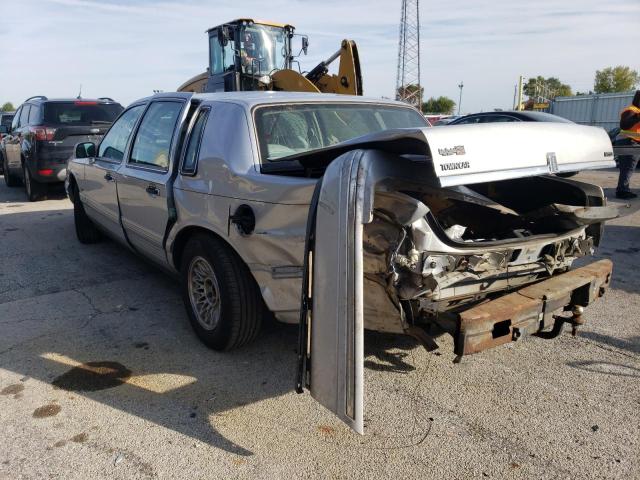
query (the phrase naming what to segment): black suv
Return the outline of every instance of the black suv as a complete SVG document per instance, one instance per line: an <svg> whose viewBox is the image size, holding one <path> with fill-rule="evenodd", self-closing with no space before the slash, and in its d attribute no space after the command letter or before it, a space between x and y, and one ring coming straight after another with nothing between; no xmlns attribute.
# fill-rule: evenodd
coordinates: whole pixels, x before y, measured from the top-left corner
<svg viewBox="0 0 640 480"><path fill-rule="evenodd" d="M21 179L30 202L36 200L46 193L48 184L65 182L67 160L73 155L75 144L82 142L92 142L97 143L123 109L121 105L110 98L86 99L49 99L43 96L35 96L26 100L17 110L9 131L0 148L0 158L4 166L4 176L7 186L17 186Z"/></svg>

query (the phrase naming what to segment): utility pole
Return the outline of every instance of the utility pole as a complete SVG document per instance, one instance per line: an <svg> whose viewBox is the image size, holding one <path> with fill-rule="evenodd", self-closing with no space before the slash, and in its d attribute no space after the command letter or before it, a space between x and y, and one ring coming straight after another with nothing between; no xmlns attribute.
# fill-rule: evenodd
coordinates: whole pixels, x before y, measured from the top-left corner
<svg viewBox="0 0 640 480"><path fill-rule="evenodd" d="M464 86L463 82L462 80L458 86L459 90L460 89L458 106L458 110L457 114L460 115L462 98L462 90Z"/></svg>
<svg viewBox="0 0 640 480"><path fill-rule="evenodd" d="M410 104L421 110L422 104L422 88L420 76L420 30L419 7L419 0L402 0L399 39L397 71L396 92L396 99Z"/></svg>

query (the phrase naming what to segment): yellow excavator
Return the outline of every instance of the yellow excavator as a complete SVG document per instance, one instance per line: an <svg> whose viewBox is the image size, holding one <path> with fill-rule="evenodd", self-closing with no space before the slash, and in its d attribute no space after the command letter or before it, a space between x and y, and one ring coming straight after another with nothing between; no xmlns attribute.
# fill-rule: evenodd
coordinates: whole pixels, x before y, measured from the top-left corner
<svg viewBox="0 0 640 480"><path fill-rule="evenodd" d="M269 90L333 93L355 95L362 95L362 80L357 46L353 40L343 40L339 50L305 74L292 69L297 57L302 53L306 55L309 43L308 37L296 35L292 25L258 21L245 18L232 21L207 30L209 41L209 66L206 71L190 79L179 87L177 91L198 93L213 92ZM297 36L301 37L301 51L295 57L292 50L292 40ZM339 58L338 74L330 74L328 66Z"/></svg>

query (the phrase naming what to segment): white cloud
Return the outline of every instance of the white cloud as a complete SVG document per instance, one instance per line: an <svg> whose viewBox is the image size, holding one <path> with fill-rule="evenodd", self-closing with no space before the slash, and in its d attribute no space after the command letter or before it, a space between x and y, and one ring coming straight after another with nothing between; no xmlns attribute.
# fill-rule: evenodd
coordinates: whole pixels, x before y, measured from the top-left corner
<svg viewBox="0 0 640 480"><path fill-rule="evenodd" d="M0 100L17 103L34 94L53 96L74 96L82 83L84 96L111 96L125 103L149 94L155 89L172 90L192 75L204 70L207 59L206 29L233 18L248 16L295 24L298 32L310 35L310 56L301 58L302 68L309 69L337 49L342 38L354 38L358 43L363 69L365 93L372 96L394 96L400 1L364 0L316 2L275 0L269 1L244 0L236 6L228 2L201 0L178 2L145 0L117 1L81 0L22 0L3 5L0 25ZM633 50L640 42L640 2L629 0L607 5L600 0L540 0L536 2L505 0L459 0L455 2L421 1L422 66L423 83L427 95L447 95L457 100L459 80L464 80L463 112L510 107L513 97L513 86L519 75L554 75L582 91L591 88L595 70L609 65L626 64L640 70L640 58Z"/></svg>

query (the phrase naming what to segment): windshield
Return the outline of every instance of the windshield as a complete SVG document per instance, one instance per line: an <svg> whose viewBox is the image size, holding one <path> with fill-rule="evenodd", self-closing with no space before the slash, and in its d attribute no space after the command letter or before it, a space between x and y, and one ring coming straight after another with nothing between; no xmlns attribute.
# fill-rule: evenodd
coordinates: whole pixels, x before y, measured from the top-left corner
<svg viewBox="0 0 640 480"><path fill-rule="evenodd" d="M44 104L44 123L49 124L80 125L111 124L124 108L120 104L114 103L109 104L90 101L75 101L73 102L52 102Z"/></svg>
<svg viewBox="0 0 640 480"><path fill-rule="evenodd" d="M414 108L375 104L322 104L275 105L256 109L255 118L262 161L273 161L297 154L326 147L364 135L384 130L400 128L421 128L429 126L424 117Z"/></svg>
<svg viewBox="0 0 640 480"><path fill-rule="evenodd" d="M267 75L273 73L274 70L281 70L287 68L288 52L287 44L288 40L287 34L284 28L262 25L253 24L242 27L240 34L240 48L242 65L244 73L255 75Z"/></svg>

